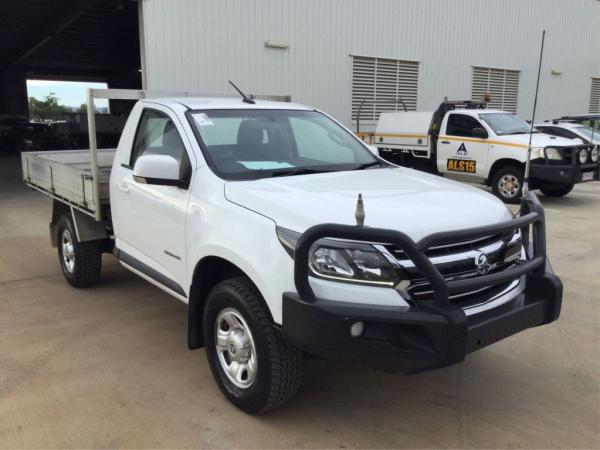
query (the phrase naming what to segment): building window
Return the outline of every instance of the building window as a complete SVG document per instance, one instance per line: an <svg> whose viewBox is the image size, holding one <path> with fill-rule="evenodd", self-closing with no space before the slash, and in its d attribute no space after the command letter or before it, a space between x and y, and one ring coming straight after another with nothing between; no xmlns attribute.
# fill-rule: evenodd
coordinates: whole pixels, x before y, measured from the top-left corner
<svg viewBox="0 0 600 450"><path fill-rule="evenodd" d="M419 62L358 56L353 56L352 79L352 117L355 121L360 107L360 120L377 121L381 112L388 111L404 110L403 103L408 111L416 111Z"/></svg>
<svg viewBox="0 0 600 450"><path fill-rule="evenodd" d="M520 71L516 70L499 69L473 66L472 94L471 97L473 101L483 101L487 93L491 98L488 104L489 107L516 113L518 97Z"/></svg>
<svg viewBox="0 0 600 450"><path fill-rule="evenodd" d="M600 78L592 78L589 111L591 113L600 113Z"/></svg>

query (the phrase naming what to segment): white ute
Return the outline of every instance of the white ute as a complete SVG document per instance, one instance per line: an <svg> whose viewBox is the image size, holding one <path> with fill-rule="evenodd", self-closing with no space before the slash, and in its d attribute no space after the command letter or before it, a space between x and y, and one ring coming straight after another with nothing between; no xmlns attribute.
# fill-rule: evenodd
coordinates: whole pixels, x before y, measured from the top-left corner
<svg viewBox="0 0 600 450"><path fill-rule="evenodd" d="M546 259L543 207L532 193L527 195L516 218L499 200L481 190L429 174L391 165L375 156L352 132L321 111L296 104L236 99L179 97L154 98L147 91L89 90L88 111L93 111L93 98L140 98L131 112L116 150L97 150L93 134L94 116L90 115L90 159L85 151L30 152L22 155L24 182L54 199L50 231L64 276L75 287L89 286L101 280L101 253L112 252L122 265L188 305L188 347L204 347L217 384L228 399L246 412L255 413L275 408L290 400L301 386L303 353L324 357L348 359L413 372L460 363L467 354L520 331L557 320L561 308L562 286Z"/></svg>
<svg viewBox="0 0 600 450"><path fill-rule="evenodd" d="M530 126L513 114L505 111L487 109L486 104L466 101L444 101L436 112L394 112L381 114L374 133L359 133L368 143L377 147L381 156L392 163L433 173L460 180L490 185L494 194L507 203L518 203L521 198L529 139ZM534 130L531 143L531 158L530 185L532 189L540 189L546 196L562 196L568 194L575 184L598 179L598 159L594 160L579 158L592 152L592 147L580 141L542 134Z"/></svg>

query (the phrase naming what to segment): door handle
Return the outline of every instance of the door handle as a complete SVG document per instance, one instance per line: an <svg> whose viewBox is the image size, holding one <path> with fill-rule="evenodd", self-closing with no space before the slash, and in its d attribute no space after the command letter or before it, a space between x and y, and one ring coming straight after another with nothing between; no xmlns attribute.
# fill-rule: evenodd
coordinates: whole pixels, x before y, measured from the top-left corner
<svg viewBox="0 0 600 450"><path fill-rule="evenodd" d="M450 141L441 141L442 144L450 144Z"/></svg>
<svg viewBox="0 0 600 450"><path fill-rule="evenodd" d="M129 186L125 183L122 183L117 186L118 190L126 194L130 193L131 190Z"/></svg>

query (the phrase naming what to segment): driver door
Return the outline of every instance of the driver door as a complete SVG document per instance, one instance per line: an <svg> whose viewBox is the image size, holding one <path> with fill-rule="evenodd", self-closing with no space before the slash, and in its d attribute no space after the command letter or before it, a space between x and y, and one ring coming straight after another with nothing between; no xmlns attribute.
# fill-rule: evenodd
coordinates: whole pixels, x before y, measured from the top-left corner
<svg viewBox="0 0 600 450"><path fill-rule="evenodd" d="M446 132L439 135L437 146L437 160L438 170L442 173L463 177L474 178L485 178L487 174L487 163L489 147L488 140L474 134L474 128L487 130L480 121L469 115L458 112L452 112L447 115L445 125L441 128Z"/></svg>
<svg viewBox="0 0 600 450"><path fill-rule="evenodd" d="M182 139L182 129L176 117L166 108L157 105L142 111L132 147L129 164L118 167L119 174L114 187L111 191L116 239L116 245L119 250L119 259L134 269L180 295L185 296L184 287L186 283L186 221L189 192L188 188L192 173L190 159L191 152ZM147 184L135 179L133 175L136 161L142 155L170 155L179 162L182 186Z"/></svg>

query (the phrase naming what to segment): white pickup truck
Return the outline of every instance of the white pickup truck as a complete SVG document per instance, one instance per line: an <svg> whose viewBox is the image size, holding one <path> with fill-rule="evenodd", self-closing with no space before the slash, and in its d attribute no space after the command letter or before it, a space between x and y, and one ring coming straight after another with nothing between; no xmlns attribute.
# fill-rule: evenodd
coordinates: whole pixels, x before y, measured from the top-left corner
<svg viewBox="0 0 600 450"><path fill-rule="evenodd" d="M141 92L126 124L117 149L98 151L90 133L90 160L84 151L66 151L22 153L24 182L54 199L50 231L66 281L76 287L90 286L101 279L101 253L110 251L122 265L188 305L188 347L204 348L218 387L232 403L249 413L262 412L284 404L296 394L301 384L303 352L322 357L349 359L412 373L462 362L467 354L523 330L557 320L561 309L562 286L546 259L544 211L534 194L527 194L516 217L497 199L479 189L436 176L390 165L377 157L352 132L321 111L297 104L220 98L153 98ZM93 97L125 98L116 91L90 91L87 111L93 111Z"/></svg>
<svg viewBox="0 0 600 450"><path fill-rule="evenodd" d="M366 142L377 147L382 157L395 164L439 174L462 181L480 182L490 186L495 195L507 203L518 203L521 197L529 140L530 126L512 113L486 108L486 104L463 101L444 101L436 112L394 112L381 114L374 133L358 133ZM598 180L599 174L598 160L592 161L582 157L592 152L593 147L580 141L542 134L534 131L532 138L530 185L531 189L540 189L546 196L562 196L568 194L576 183Z"/></svg>

